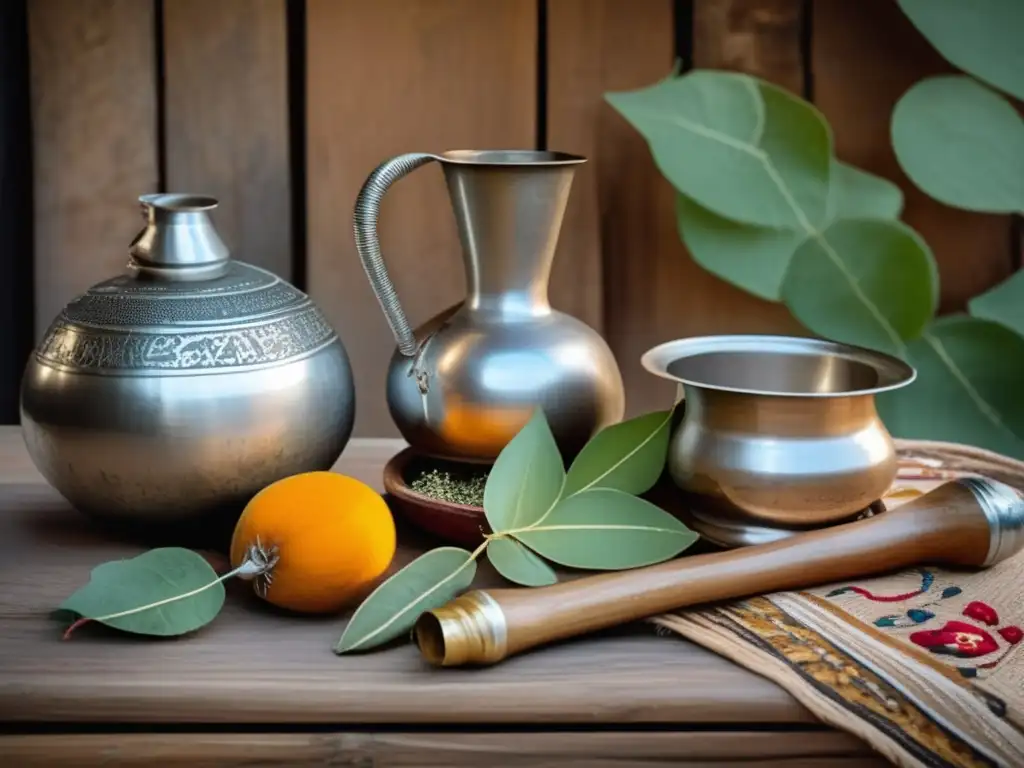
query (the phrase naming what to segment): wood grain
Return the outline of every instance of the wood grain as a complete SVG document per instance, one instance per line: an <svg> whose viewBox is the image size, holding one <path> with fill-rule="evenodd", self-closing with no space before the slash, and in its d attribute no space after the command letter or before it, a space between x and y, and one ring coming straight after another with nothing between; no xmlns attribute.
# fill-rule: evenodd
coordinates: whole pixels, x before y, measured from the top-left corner
<svg viewBox="0 0 1024 768"><path fill-rule="evenodd" d="M308 93L309 288L341 335L352 360L359 401L354 431L355 436L397 436L387 409L383 385L395 343L355 251L351 222L354 200L366 177L381 162L402 152L533 147L535 130L536 4L531 0L482 3L477 0L378 0L372 3L309 0L307 11ZM396 184L383 203L379 225L382 251L401 303L415 326L464 298L465 280L454 221L439 167L432 163Z"/></svg>
<svg viewBox="0 0 1024 768"><path fill-rule="evenodd" d="M865 0L856 4L840 0L819 0L813 4L813 65L816 103L832 125L837 155L843 160L883 176L899 184L907 196L903 220L918 231L929 244L941 269L941 312L964 310L966 301L1006 277L1012 271L1011 217L980 214L955 209L934 201L914 186L900 169L891 146L889 127L894 104L910 86L926 76L953 71L890 0Z"/></svg>
<svg viewBox="0 0 1024 768"><path fill-rule="evenodd" d="M693 5L693 64L695 68L739 71L756 76L802 95L807 72L800 50L802 4L796 0L722 0L714 3L700 2ZM699 286L690 289L685 298L695 303L690 311L698 318L711 317L711 322L702 322L697 333L770 333L809 335L808 331L794 319L786 306L755 297L706 272L690 261Z"/></svg>
<svg viewBox="0 0 1024 768"><path fill-rule="evenodd" d="M101 562L139 553L142 545L112 537L73 510L28 470L20 477L5 471L0 484L0 658L19 659L18 664L0 665L0 721L156 723L460 723L590 724L613 723L808 723L815 719L783 689L684 640L657 637L650 626L634 626L539 650L490 669L439 671L426 665L412 646L404 643L362 655L335 656L331 649L343 629L345 617L296 618L257 602L243 582L229 583L229 598L221 616L194 636L166 641L145 641L98 627L82 627L70 641L61 641L62 626L48 618L49 611L87 580L90 569ZM383 463L400 442L355 440L335 468L379 487ZM0 428L0 459L7 466L28 468L16 428ZM403 531L402 545L391 570L398 569L433 543ZM477 585L485 587L500 583L493 571L482 562Z"/></svg>
<svg viewBox="0 0 1024 768"><path fill-rule="evenodd" d="M843 733L806 731L770 732L624 732L484 733L412 733L334 732L281 734L148 734L17 736L0 736L0 753L20 768L105 766L112 768L158 765L162 768L273 768L277 766L346 765L361 767L417 768L470 766L550 768L635 768L670 765L756 766L760 768L846 768L888 765L859 741Z"/></svg>
<svg viewBox="0 0 1024 768"><path fill-rule="evenodd" d="M236 258L270 270L288 280L292 271L285 14L285 0L175 0L163 3L166 162L168 191L210 194L221 202L214 216L218 230Z"/></svg>
<svg viewBox="0 0 1024 768"><path fill-rule="evenodd" d="M774 330L787 333L798 327L783 308L752 298L701 269L688 255L676 228L673 189L655 168L645 141L604 101L605 92L642 88L669 74L674 61L672 0L643 0L631 4L607 0L552 0L548 7L548 145L574 148L592 159L581 171L563 236L565 249L580 251L597 248L602 254L604 289L604 332L618 359L627 389L627 417L673 403L674 386L643 371L638 359L649 347L667 340L700 334ZM717 3L699 3L694 13L705 13Z"/></svg>
<svg viewBox="0 0 1024 768"><path fill-rule="evenodd" d="M711 3L695 3L693 18L693 52L695 65L704 68L738 71L756 75L789 90L797 95L803 95L806 76L800 41L803 21L802 4L799 0L717 0Z"/></svg>
<svg viewBox="0 0 1024 768"><path fill-rule="evenodd" d="M93 284L124 271L129 243L142 227L137 197L157 189L156 99L152 1L148 0L35 0L29 4L34 175L34 209L35 339L39 339L64 305Z"/></svg>

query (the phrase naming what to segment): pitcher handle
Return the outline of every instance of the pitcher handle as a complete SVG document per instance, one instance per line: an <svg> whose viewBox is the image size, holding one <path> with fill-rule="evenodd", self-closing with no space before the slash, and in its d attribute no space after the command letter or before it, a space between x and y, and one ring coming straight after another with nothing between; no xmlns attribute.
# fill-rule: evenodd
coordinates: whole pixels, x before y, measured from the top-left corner
<svg viewBox="0 0 1024 768"><path fill-rule="evenodd" d="M401 306L383 260L377 230L377 223L382 199L391 185L414 170L427 163L439 159L436 155L424 153L408 153L397 156L382 163L369 174L357 197L354 209L354 233L357 251L374 293L386 317L401 353L406 356L413 356L417 348L417 341Z"/></svg>

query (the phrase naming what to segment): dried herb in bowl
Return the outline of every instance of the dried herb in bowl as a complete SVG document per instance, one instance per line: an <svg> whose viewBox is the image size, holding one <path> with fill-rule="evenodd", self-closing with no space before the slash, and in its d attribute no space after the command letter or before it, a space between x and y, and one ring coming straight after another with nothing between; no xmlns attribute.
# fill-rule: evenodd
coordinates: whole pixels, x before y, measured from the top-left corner
<svg viewBox="0 0 1024 768"><path fill-rule="evenodd" d="M434 499L450 503L479 507L483 505L485 484L489 473L490 467L463 467L447 463L435 465L426 463L414 468L410 475L408 483L411 490Z"/></svg>

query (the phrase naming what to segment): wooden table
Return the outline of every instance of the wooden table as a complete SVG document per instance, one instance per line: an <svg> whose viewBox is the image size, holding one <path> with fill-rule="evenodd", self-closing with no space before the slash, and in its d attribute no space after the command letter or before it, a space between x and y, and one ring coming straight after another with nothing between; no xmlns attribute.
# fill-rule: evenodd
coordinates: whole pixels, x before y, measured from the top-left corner
<svg viewBox="0 0 1024 768"><path fill-rule="evenodd" d="M883 765L860 741L822 726L788 694L774 684L679 638L657 636L647 624L546 648L490 668L438 670L425 665L410 644L361 655L338 657L331 652L345 618L308 619L286 616L248 598L243 584L230 588L226 607L213 623L187 639L142 640L99 628L83 628L67 643L48 613L83 583L96 563L141 552L142 545L116 540L71 509L41 478L26 456L17 427L0 427L0 764L16 766L379 766L542 766L744 765L797 767ZM382 464L403 446L396 440L355 440L335 468L380 488ZM406 537L395 565L407 562L418 550ZM480 579L485 583L495 578L482 563Z"/></svg>

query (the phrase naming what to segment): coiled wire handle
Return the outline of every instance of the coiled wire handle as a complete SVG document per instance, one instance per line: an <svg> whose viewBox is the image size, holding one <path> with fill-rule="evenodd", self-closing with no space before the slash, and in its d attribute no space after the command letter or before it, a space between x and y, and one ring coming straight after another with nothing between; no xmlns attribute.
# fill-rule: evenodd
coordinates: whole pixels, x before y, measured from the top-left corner
<svg viewBox="0 0 1024 768"><path fill-rule="evenodd" d="M401 307L393 284L388 274L382 255L377 230L377 223L382 200L390 185L426 163L440 159L435 155L424 153L407 153L383 162L369 175L356 199L354 210L354 234L357 251L371 286L388 322L401 353L406 356L413 356L417 349L417 342L404 311Z"/></svg>

